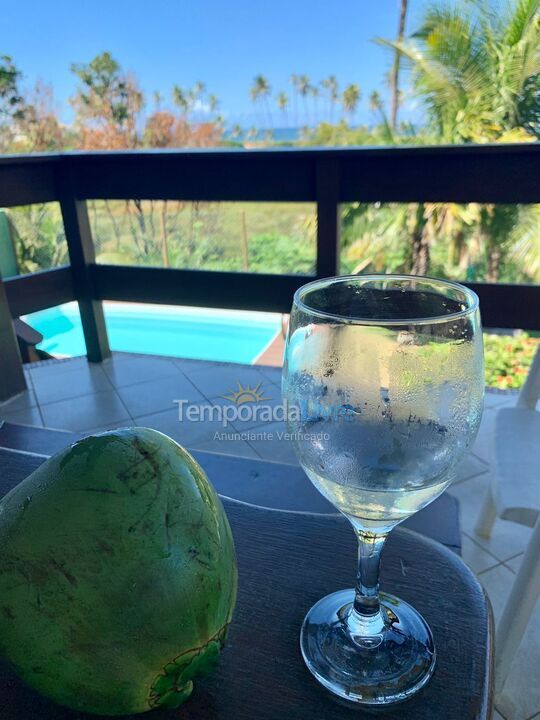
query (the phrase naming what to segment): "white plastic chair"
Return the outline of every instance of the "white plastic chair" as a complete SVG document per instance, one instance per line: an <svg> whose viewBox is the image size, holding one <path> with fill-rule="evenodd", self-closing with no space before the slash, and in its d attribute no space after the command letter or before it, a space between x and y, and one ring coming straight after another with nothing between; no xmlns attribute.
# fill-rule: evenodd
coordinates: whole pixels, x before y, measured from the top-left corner
<svg viewBox="0 0 540 720"><path fill-rule="evenodd" d="M498 410L495 421L494 446L494 471L475 530L478 535L489 538L496 517L519 523L534 529L497 628L496 637L495 683L497 695L501 693L514 656L518 648L540 593L540 413L535 410L540 393L540 345L537 350L525 384L520 393L515 407Z"/></svg>

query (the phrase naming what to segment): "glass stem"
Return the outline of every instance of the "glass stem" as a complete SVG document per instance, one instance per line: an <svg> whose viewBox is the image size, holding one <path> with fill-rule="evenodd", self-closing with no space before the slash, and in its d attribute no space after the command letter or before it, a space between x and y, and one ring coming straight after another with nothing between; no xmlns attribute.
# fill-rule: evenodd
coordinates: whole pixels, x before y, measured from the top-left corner
<svg viewBox="0 0 540 720"><path fill-rule="evenodd" d="M347 622L352 635L361 638L369 638L382 632L385 628L387 621L385 614L381 613L379 597L379 577L381 554L388 534L379 534L369 533L356 529L358 541L358 569L354 601Z"/></svg>

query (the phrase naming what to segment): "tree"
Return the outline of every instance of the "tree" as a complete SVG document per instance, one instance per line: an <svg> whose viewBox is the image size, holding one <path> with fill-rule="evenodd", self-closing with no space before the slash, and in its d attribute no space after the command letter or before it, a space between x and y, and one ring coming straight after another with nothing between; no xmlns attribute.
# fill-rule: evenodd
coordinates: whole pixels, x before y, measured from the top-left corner
<svg viewBox="0 0 540 720"><path fill-rule="evenodd" d="M294 119L294 123L298 126L298 82L299 76L293 72L290 77L290 82L292 86L292 96Z"/></svg>
<svg viewBox="0 0 540 720"><path fill-rule="evenodd" d="M118 62L107 52L103 52L87 64L72 64L71 70L81 82L72 101L77 117L77 121L81 128L81 145L86 149L103 149L136 147L137 143L137 119L143 105L143 97L136 81L133 77L123 72Z"/></svg>
<svg viewBox="0 0 540 720"><path fill-rule="evenodd" d="M187 94L179 85L174 85L172 91L172 96L173 104L178 107L181 113L185 117L187 117L189 110L189 106Z"/></svg>
<svg viewBox="0 0 540 720"><path fill-rule="evenodd" d="M208 97L208 104L209 112L211 113L215 113L219 106L219 102L217 96L214 94L210 94Z"/></svg>
<svg viewBox="0 0 540 720"><path fill-rule="evenodd" d="M339 85L335 75L330 75L321 82L322 87L326 90L329 103L329 122L333 124L334 118L334 109L339 100Z"/></svg>
<svg viewBox="0 0 540 720"><path fill-rule="evenodd" d="M303 101L306 125L310 126L309 125L309 112L307 103L307 99L311 92L311 85L310 80L308 75L304 74L298 77L297 82L297 86L299 94L302 97Z"/></svg>
<svg viewBox="0 0 540 720"><path fill-rule="evenodd" d="M390 77L391 99L390 124L393 131L396 130L398 110L400 100L399 79L401 53L397 48L394 53L394 58ZM408 0L400 0L400 9L398 25L397 42L401 43L404 36L407 10L408 6Z"/></svg>
<svg viewBox="0 0 540 720"><path fill-rule="evenodd" d="M502 9L493 3L457 2L452 5L434 6L427 10L421 28L406 41L380 41L399 52L410 68L414 90L425 106L431 142L453 143L526 141L540 136L538 101L540 90L540 35L539 0L513 0ZM477 238L486 254L486 279L494 283L498 280L502 263L509 250L509 228L516 226L525 210L512 206L489 205L477 210Z"/></svg>
<svg viewBox="0 0 540 720"><path fill-rule="evenodd" d="M352 119L356 111L361 95L359 86L356 84L350 84L344 89L342 99L343 107L345 112L349 114Z"/></svg>
<svg viewBox="0 0 540 720"><path fill-rule="evenodd" d="M15 149L25 152L50 152L62 149L64 145L66 132L59 122L54 104L54 100L52 87L41 82L37 81L34 87L23 101L21 113L16 122L17 138L14 142Z"/></svg>
<svg viewBox="0 0 540 720"><path fill-rule="evenodd" d="M0 151L4 152L12 139L14 132L14 124L23 117L23 99L19 91L19 82L21 78L21 73L13 62L11 57L7 55L0 55Z"/></svg>
<svg viewBox="0 0 540 720"><path fill-rule="evenodd" d="M254 79L253 84L250 91L252 99L254 103L261 101L264 109L266 110L269 126L270 129L273 123L270 108L268 103L268 99L271 93L271 87L267 78L265 78L262 74L258 74Z"/></svg>
<svg viewBox="0 0 540 720"><path fill-rule="evenodd" d="M276 101L279 109L284 116L287 125L287 111L289 100L288 95L284 92L280 92L277 96Z"/></svg>
<svg viewBox="0 0 540 720"><path fill-rule="evenodd" d="M540 127L535 127L535 107L538 114L538 94L540 90L540 37L539 0L513 0L501 11L496 0L485 3L462 1L451 5L433 6L426 12L421 28L406 41L379 41L399 52L412 71L413 88L425 106L430 130L435 141L449 143L476 142L482 143L510 139L526 139L526 134L533 132L540 136Z"/></svg>

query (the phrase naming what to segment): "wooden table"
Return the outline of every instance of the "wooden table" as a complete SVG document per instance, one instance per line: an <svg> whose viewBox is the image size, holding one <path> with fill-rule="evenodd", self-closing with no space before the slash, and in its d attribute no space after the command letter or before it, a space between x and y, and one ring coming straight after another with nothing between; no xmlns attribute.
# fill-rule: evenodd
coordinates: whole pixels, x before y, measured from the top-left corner
<svg viewBox="0 0 540 720"><path fill-rule="evenodd" d="M339 704L317 684L306 669L300 655L298 637L303 615L316 600L334 590L351 586L355 570L356 543L347 521L343 517L269 510L227 499L223 500L235 538L239 569L239 596L229 640L219 667L210 677L197 681L193 696L179 711L157 711L150 716L160 720L281 720L330 720L373 717L364 711ZM382 586L416 606L433 629L438 655L437 666L430 684L415 698L380 715L391 720L482 720L491 717L492 619L488 601L475 577L452 550L409 530L397 528L389 538L382 565ZM83 716L53 704L24 687L7 667L0 668L0 720L74 720ZM43 453L4 449L0 451L0 493L5 493L44 460Z"/></svg>

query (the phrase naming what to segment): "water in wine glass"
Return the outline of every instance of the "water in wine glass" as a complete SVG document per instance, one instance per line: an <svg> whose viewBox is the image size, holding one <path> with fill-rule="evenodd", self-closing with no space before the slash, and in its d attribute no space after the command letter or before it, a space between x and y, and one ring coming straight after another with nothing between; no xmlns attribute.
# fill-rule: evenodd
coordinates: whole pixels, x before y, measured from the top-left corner
<svg viewBox="0 0 540 720"><path fill-rule="evenodd" d="M303 368L303 360L297 356L297 367L285 375L284 394L292 403L303 401L303 412L289 423L301 463L313 483L327 499L349 517L357 527L378 532L387 531L434 500L451 483L456 463L465 453L476 432L481 410L481 392L476 400L462 386L460 380L479 360L470 343L454 342L447 345L414 344L409 336L407 342L390 344L376 329L361 330L362 349L358 349L359 331L355 328L341 329L340 354L320 352L325 343L325 330L320 328L315 336L303 332L302 355L310 365ZM440 379L442 365L445 369L446 382L433 382L435 374ZM328 340L332 339L335 346L335 331L328 331ZM319 366L313 364L314 356L321 358ZM294 339L291 354L294 364Z"/></svg>

